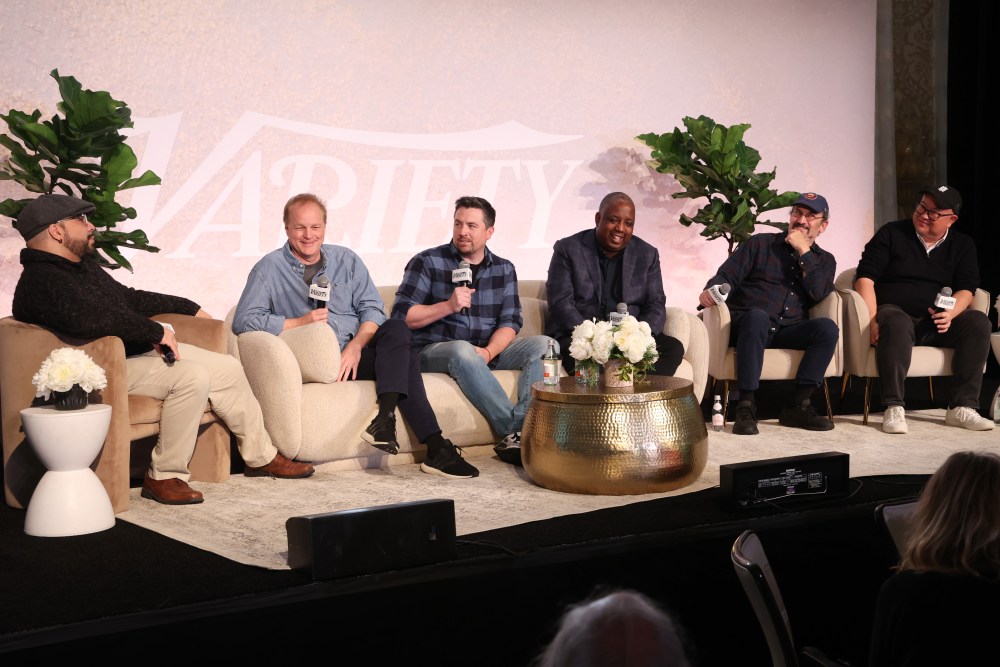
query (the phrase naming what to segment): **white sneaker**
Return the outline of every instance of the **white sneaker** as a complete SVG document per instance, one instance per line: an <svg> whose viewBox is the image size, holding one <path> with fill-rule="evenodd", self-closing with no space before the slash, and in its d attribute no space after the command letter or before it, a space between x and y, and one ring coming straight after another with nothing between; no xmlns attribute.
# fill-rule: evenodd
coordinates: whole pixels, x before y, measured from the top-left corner
<svg viewBox="0 0 1000 667"><path fill-rule="evenodd" d="M905 418L905 410L903 406L889 406L884 410L882 428L883 432L891 434L904 434L908 432L908 429Z"/></svg>
<svg viewBox="0 0 1000 667"><path fill-rule="evenodd" d="M946 425L964 428L969 430L980 431L992 430L994 427L994 422L981 416L977 411L969 407L957 407L948 409L946 413L945 421Z"/></svg>

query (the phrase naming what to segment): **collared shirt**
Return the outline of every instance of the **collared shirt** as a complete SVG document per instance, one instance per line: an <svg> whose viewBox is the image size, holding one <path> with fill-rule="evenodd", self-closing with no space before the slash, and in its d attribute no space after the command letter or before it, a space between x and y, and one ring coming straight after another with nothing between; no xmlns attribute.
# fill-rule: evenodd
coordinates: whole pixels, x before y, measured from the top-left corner
<svg viewBox="0 0 1000 667"><path fill-rule="evenodd" d="M948 234L950 230L946 230L942 238L935 242L929 244L914 230L915 233L921 242L924 246L927 254L929 255L932 250L943 244L948 237Z"/></svg>
<svg viewBox="0 0 1000 667"><path fill-rule="evenodd" d="M808 318L808 310L832 292L836 266L834 257L814 243L809 251L800 256L786 241L784 232L752 235L725 261L715 276L709 280L705 287L729 282L732 288L726 304L734 314L753 308L763 309L770 317L773 329Z"/></svg>
<svg viewBox="0 0 1000 667"><path fill-rule="evenodd" d="M518 332L523 324L515 270L512 263L495 255L485 247L485 256L471 286L475 291L468 314L453 313L412 333L413 346L421 347L433 343L455 340L465 340L477 346L486 346L493 332L502 327L508 327ZM405 320L411 305L429 305L448 300L453 293L452 272L462 260L462 256L451 242L419 253L408 262L392 311L392 318Z"/></svg>
<svg viewBox="0 0 1000 667"><path fill-rule="evenodd" d="M287 243L283 247L264 256L252 269L237 307L233 323L233 333L240 334L249 331L265 331L277 335L281 333L286 319L301 317L315 308L309 297L309 287L304 281L305 265L294 256ZM321 251L323 265L319 273L327 276L331 286L331 295L327 304L329 324L337 336L341 349L355 336L361 323L371 321L380 326L386 319L382 300L363 261L356 253L344 247L324 244Z"/></svg>

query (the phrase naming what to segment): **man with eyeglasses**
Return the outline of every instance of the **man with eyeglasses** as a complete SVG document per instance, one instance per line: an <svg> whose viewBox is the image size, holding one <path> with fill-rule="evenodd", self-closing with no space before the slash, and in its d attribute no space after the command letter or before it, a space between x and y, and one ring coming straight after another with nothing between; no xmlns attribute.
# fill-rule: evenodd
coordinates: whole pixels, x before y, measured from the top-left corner
<svg viewBox="0 0 1000 667"><path fill-rule="evenodd" d="M830 420L817 414L811 402L814 392L822 383L839 337L839 330L835 322L827 318L809 319L808 310L832 293L836 266L835 258L816 244L817 237L826 230L829 222L829 205L823 196L811 192L801 194L792 206L787 232L757 234L742 243L708 282L699 299L700 306L708 308L717 305L709 288L728 283L732 288L726 301L732 316L731 343L736 347L737 384L739 392L732 432L738 435L758 434L755 395L759 385L765 348L803 349L804 354L797 371L795 388L791 403L780 412L779 421L782 425L814 431L825 431L835 428Z"/></svg>
<svg viewBox="0 0 1000 667"><path fill-rule="evenodd" d="M142 486L141 496L162 504L177 505L202 503L204 495L188 486L188 464L194 452L199 424L208 401L233 433L246 466L244 476L304 478L315 472L311 464L289 460L277 451L263 425L262 413L237 359L176 341L172 328L150 318L166 313L210 317L199 305L185 298L129 288L114 280L95 259L94 225L85 217L96 209L92 203L67 195L45 194L28 203L16 217L15 226L27 243L20 256L23 269L14 293L11 313L18 320L50 328L62 334L81 339L116 336L124 342L128 393L162 399L160 430Z"/></svg>
<svg viewBox="0 0 1000 667"><path fill-rule="evenodd" d="M966 235L949 231L958 218L962 200L958 191L947 185L924 189L911 219L887 223L879 229L865 247L856 275L855 289L864 300L871 315L870 340L877 348L877 359L884 412L882 431L895 434L906 433L904 385L914 345L929 345L955 349L952 365L954 388L945 419L945 424L972 430L991 430L995 423L978 415L983 370L989 353L991 324L985 314L969 307L980 281L975 243ZM936 297L945 286L951 288L955 306L949 309L935 308Z"/></svg>

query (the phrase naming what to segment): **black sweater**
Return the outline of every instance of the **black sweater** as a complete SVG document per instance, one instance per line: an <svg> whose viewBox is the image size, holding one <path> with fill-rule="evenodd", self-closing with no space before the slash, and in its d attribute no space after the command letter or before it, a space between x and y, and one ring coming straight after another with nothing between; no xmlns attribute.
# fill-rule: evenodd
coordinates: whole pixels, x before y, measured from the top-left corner
<svg viewBox="0 0 1000 667"><path fill-rule="evenodd" d="M199 310L199 305L184 298L129 288L117 282L93 258L74 262L54 254L26 247L21 252L20 260L24 268L14 292L12 311L14 318L23 322L41 325L71 337L86 339L117 335L124 341L127 356L147 351L163 338L163 327L150 319L155 314L170 313L193 315Z"/></svg>

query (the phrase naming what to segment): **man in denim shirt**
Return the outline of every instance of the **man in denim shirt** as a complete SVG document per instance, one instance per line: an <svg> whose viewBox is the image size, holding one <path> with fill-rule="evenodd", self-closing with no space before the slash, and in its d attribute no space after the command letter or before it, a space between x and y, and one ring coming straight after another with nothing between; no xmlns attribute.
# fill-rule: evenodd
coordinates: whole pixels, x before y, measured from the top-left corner
<svg viewBox="0 0 1000 667"><path fill-rule="evenodd" d="M361 436L370 444L390 454L398 453L394 409L398 407L420 441L427 445L427 456L420 468L425 472L455 478L477 477L479 471L463 459L458 448L443 436L425 392L417 354L411 354L410 332L403 322L387 321L381 299L362 260L348 248L323 244L326 228L326 208L314 194L299 194L285 204L283 217L288 244L266 255L252 269L234 317L233 330L237 335L247 331L266 331L278 336L283 330L325 321L335 332L342 350L338 381L375 380L379 411ZM322 283L323 276L329 283L329 297L325 305L310 298L310 288Z"/></svg>
<svg viewBox="0 0 1000 667"><path fill-rule="evenodd" d="M503 438L494 447L501 459L511 463L520 463L520 432L530 401L530 384L542 379L541 359L551 339L546 336L515 337L522 326L522 320L516 273L512 263L493 254L485 246L493 234L496 211L484 198L467 196L456 200L452 242L417 254L407 264L392 312L392 318L404 321L413 331L413 344L419 351L423 371L448 373L489 421L495 433ZM517 405L513 405L491 370L520 370ZM471 286L453 283L452 273L465 260L472 272Z"/></svg>

